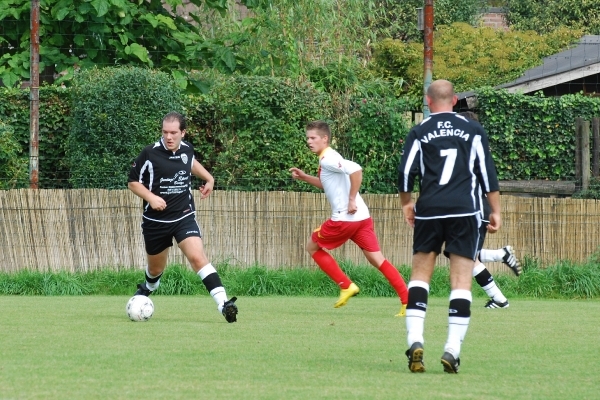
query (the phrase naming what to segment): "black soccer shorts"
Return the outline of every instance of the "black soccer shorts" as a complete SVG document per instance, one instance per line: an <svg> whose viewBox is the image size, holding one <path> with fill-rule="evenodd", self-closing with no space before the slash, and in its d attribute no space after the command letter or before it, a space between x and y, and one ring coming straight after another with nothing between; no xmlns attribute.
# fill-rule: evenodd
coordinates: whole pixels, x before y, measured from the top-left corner
<svg viewBox="0 0 600 400"><path fill-rule="evenodd" d="M186 217L181 220L170 223L160 222L143 219L142 226L142 230L147 254L152 255L159 254L167 248L173 246L173 237L179 243L189 237L202 237L202 234L194 215L190 213L190 216Z"/></svg>
<svg viewBox="0 0 600 400"><path fill-rule="evenodd" d="M481 220L477 214L472 216L428 219L415 219L415 223L413 243L413 253L421 252L426 253L434 252L439 255L442 250L442 245L445 244L444 253L454 254L475 260L478 250Z"/></svg>

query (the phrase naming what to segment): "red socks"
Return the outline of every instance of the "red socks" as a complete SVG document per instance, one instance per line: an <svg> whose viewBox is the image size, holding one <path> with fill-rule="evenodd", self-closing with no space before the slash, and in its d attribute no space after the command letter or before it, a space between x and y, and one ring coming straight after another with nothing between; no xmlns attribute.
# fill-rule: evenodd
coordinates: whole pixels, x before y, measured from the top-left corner
<svg viewBox="0 0 600 400"><path fill-rule="evenodd" d="M400 298L402 304L407 304L408 300L408 290L406 285L402 277L397 269L386 259L380 266L379 269L395 290Z"/></svg>
<svg viewBox="0 0 600 400"><path fill-rule="evenodd" d="M327 274L341 289L347 289L352 282L341 269L333 257L321 248L311 256L323 272ZM398 271L388 260L384 260L379 269L395 290L400 298L402 304L407 304L408 300L408 289L402 277Z"/></svg>
<svg viewBox="0 0 600 400"><path fill-rule="evenodd" d="M347 289L352 282L344 273L340 268L336 261L330 254L323 250L319 249L311 256L323 272L327 274L341 289ZM404 283L401 277L400 278L403 285ZM405 292L406 290L406 286L404 286Z"/></svg>

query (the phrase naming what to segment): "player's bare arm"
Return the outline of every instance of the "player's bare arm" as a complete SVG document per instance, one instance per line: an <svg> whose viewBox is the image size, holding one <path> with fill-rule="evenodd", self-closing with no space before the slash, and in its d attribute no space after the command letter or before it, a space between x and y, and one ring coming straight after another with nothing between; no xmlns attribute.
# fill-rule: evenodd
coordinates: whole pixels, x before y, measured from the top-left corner
<svg viewBox="0 0 600 400"><path fill-rule="evenodd" d="M415 224L415 218L414 203L411 196L411 192L399 192L400 196L402 207L404 218L407 223L410 227L414 228Z"/></svg>
<svg viewBox="0 0 600 400"><path fill-rule="evenodd" d="M292 178L296 180L300 180L305 182L320 189L323 189L323 187L319 177L306 174L306 173L298 168L294 167L293 167L288 170L292 173L291 174Z"/></svg>
<svg viewBox="0 0 600 400"><path fill-rule="evenodd" d="M500 195L499 191L496 191L487 193L487 198L491 209L491 213L489 217L489 223L487 229L489 233L496 233L501 227L502 223L500 209Z"/></svg>
<svg viewBox="0 0 600 400"><path fill-rule="evenodd" d="M139 197L143 199L149 204L152 209L159 211L166 209L167 205L164 199L154 194L145 187L142 183L138 182L129 182L128 187L131 191Z"/></svg>
<svg viewBox="0 0 600 400"><path fill-rule="evenodd" d="M358 208L356 204L356 195L358 194L362 181L362 170L358 170L349 175L350 182L350 186L348 208L348 214L355 214Z"/></svg>
<svg viewBox="0 0 600 400"><path fill-rule="evenodd" d="M214 179L212 175L195 159L194 160L192 166L191 173L195 176L205 181L205 184L199 187L201 194L201 199L208 197L213 190L214 186Z"/></svg>

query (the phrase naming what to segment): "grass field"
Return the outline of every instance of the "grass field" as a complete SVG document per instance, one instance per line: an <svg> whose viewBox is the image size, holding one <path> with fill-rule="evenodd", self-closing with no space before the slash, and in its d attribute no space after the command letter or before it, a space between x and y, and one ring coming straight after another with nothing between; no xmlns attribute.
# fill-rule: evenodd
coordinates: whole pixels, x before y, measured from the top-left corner
<svg viewBox="0 0 600 400"><path fill-rule="evenodd" d="M473 303L471 325L461 352L462 365L459 375L444 374L439 361L446 335L447 300L432 297L426 323L425 374L410 374L404 354L406 347L404 319L393 317L398 310L396 298L355 297L345 308L333 309L334 297L243 297L238 300L240 311L238 323L227 324L209 296L158 296L154 298L155 314L148 323L131 323L123 312L128 296L0 296L0 399L95 399L156 398L249 399L336 399L340 398L389 399L532 399L597 398L600 313L600 300L512 300L510 309L483 309L483 298Z"/></svg>

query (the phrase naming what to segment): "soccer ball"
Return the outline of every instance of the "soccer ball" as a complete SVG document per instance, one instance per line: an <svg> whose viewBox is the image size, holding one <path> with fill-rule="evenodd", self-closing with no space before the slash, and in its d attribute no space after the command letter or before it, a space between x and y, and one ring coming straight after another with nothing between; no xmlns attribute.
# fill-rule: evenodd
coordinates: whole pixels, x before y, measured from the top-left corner
<svg viewBox="0 0 600 400"><path fill-rule="evenodd" d="M136 295L130 298L126 306L126 312L130 320L137 322L140 321L148 321L152 317L154 310L154 306L152 301L149 297L141 295Z"/></svg>

